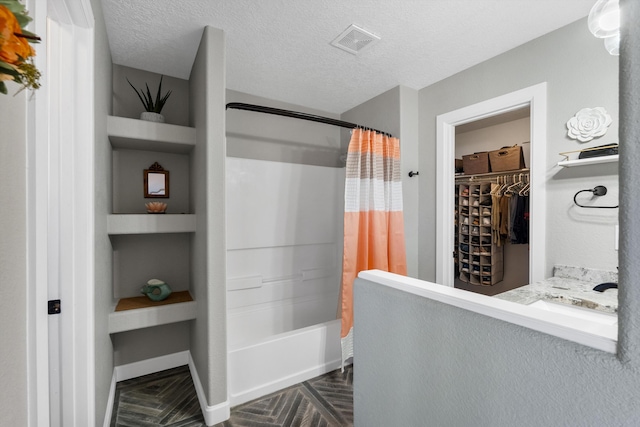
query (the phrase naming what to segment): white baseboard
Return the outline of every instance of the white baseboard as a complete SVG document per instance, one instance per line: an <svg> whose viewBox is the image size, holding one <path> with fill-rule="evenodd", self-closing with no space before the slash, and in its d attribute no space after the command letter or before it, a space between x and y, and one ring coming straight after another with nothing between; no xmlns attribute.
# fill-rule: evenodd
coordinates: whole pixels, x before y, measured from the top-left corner
<svg viewBox="0 0 640 427"><path fill-rule="evenodd" d="M116 382L117 384L116 378L116 374L115 369L112 375L112 379L109 392L106 410L105 411L105 415L103 425L103 427L110 427L112 415L115 396Z"/></svg>
<svg viewBox="0 0 640 427"><path fill-rule="evenodd" d="M182 366L189 364L190 355L189 351L180 352L123 365L117 366L113 369L116 377L116 382L118 382L157 372Z"/></svg>
<svg viewBox="0 0 640 427"><path fill-rule="evenodd" d="M208 405L205 393L201 383L193 360L190 353L188 363L201 408L207 426L212 426L229 419L230 417L230 403L228 399L223 402L213 406Z"/></svg>
<svg viewBox="0 0 640 427"><path fill-rule="evenodd" d="M205 422L209 427L226 420L230 418L230 405L228 400L217 405L212 406L208 406L205 394L189 350L177 353L171 354L115 367L113 373L103 427L109 427L111 423L112 413L115 397L116 383L122 381L161 371L178 367L188 365L190 370Z"/></svg>

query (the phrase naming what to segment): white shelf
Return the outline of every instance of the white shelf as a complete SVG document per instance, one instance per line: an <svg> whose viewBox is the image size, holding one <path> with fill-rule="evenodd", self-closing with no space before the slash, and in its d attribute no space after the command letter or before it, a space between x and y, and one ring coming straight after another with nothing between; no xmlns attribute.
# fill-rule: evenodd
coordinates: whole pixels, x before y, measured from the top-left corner
<svg viewBox="0 0 640 427"><path fill-rule="evenodd" d="M196 132L194 128L163 123L157 123L128 118L112 116L108 116L107 121L107 130L111 143L114 148L121 148L152 151L159 151L173 153L187 153L191 151L196 143Z"/></svg>
<svg viewBox="0 0 640 427"><path fill-rule="evenodd" d="M196 228L196 215L192 214L110 214L107 219L107 226L108 234L112 235L131 234L175 233L195 232Z"/></svg>
<svg viewBox="0 0 640 427"><path fill-rule="evenodd" d="M110 334L128 331L184 321L195 319L197 311L196 309L197 305L196 301L184 302L153 307L136 309L121 311L113 311L109 314L108 327Z"/></svg>
<svg viewBox="0 0 640 427"><path fill-rule="evenodd" d="M618 162L619 158L619 155L612 155L608 156L604 156L573 160L567 160L558 162L558 166L565 167L571 167L589 165L602 164L607 163Z"/></svg>

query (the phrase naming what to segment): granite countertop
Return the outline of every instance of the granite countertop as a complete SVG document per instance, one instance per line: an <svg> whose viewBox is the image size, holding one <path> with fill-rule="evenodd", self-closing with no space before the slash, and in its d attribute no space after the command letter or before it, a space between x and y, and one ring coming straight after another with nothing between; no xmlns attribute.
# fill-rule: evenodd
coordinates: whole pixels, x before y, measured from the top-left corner
<svg viewBox="0 0 640 427"><path fill-rule="evenodd" d="M584 307L610 313L616 313L618 305L618 289L609 289L603 292L593 291L593 287L601 283L610 282L617 283L617 272L589 269L578 267L556 265L554 269L554 277L537 282L496 295L493 297L526 305L541 299L544 300Z"/></svg>

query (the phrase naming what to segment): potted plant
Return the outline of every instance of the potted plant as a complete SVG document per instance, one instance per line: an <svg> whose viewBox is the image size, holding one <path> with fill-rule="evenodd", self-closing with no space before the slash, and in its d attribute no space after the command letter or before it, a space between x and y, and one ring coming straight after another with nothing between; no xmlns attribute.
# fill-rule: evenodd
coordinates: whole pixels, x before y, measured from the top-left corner
<svg viewBox="0 0 640 427"><path fill-rule="evenodd" d="M127 79L127 81L136 93L143 105L146 111L141 113L140 119L143 120L163 123L165 122L164 117L160 114L164 106L172 92L170 89L163 97L161 94L161 90L163 75L161 77L155 101L153 98L148 85L145 82L146 90L146 94L143 90L135 88L131 82Z"/></svg>

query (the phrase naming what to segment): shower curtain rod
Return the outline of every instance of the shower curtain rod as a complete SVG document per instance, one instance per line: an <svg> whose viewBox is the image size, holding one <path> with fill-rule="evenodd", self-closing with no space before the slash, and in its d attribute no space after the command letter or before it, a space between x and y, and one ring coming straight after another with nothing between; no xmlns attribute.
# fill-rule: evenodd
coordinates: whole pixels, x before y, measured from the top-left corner
<svg viewBox="0 0 640 427"><path fill-rule="evenodd" d="M357 128L374 131L385 135L392 138L392 134L375 129L335 119L330 118L306 113L263 106L251 104L233 102L226 104L226 109L236 109L257 112L270 114L287 117L310 121L327 124L350 129Z"/></svg>

